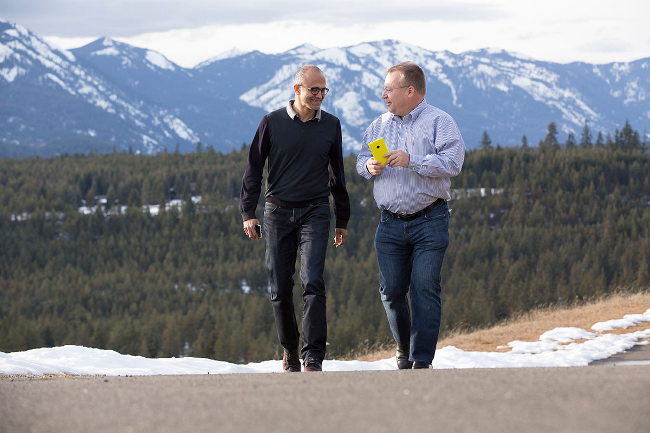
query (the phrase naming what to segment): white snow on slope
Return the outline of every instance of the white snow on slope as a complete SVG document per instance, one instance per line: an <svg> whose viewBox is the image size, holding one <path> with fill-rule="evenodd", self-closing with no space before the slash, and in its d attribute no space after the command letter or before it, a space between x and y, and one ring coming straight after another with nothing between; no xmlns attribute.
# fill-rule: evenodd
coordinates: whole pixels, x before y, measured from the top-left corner
<svg viewBox="0 0 650 433"><path fill-rule="evenodd" d="M15 374L140 375L262 373L282 373L282 360L272 360L242 365L208 359L184 358L149 359L140 356L122 355L114 351L69 345L61 347L34 349L22 352L6 353L0 352L0 374ZM557 328L543 334L538 342L510 342L511 352L467 352L450 345L438 350L432 366L436 369L461 368L498 368L586 366L593 361L606 358L629 349L638 344L649 344L644 340L650 338L650 329L620 335L612 334L597 334L577 328ZM396 370L395 357L373 362L325 360L323 364L323 371ZM621 320L629 320L629 324L650 321L650 308L644 314L626 316L622 319L598 323L591 328L603 331L615 329L622 324ZM575 340L587 340L580 343Z"/></svg>
<svg viewBox="0 0 650 433"><path fill-rule="evenodd" d="M148 50L146 53L146 59L152 64L162 69L174 71L175 69L172 63L168 60L160 53L154 51Z"/></svg>
<svg viewBox="0 0 650 433"><path fill-rule="evenodd" d="M237 48L233 48L228 50L206 60L197 64L193 69L199 69L217 61L235 57L245 54L247 53Z"/></svg>

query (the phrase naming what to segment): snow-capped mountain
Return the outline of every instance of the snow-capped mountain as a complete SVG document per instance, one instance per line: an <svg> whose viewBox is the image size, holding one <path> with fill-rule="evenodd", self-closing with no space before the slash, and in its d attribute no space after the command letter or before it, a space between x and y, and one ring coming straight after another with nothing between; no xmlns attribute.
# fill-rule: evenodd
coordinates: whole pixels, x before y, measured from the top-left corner
<svg viewBox="0 0 650 433"><path fill-rule="evenodd" d="M462 53L434 52L393 40L364 43L350 47L321 49L306 44L280 54L229 52L205 61L190 69L178 66L159 53L104 38L70 51L58 49L21 26L0 19L0 155L51 154L80 151L104 152L129 148L148 154L178 146L182 152L194 150L198 141L222 151L228 151L252 140L257 124L264 113L283 106L292 95L293 77L299 66L310 63L318 65L325 73L330 91L322 107L341 118L346 151L356 152L360 148L362 135L368 124L386 109L380 96L386 71L391 65L410 59L424 68L428 82L427 101L450 113L458 124L468 148L477 147L484 129L488 132L494 144L517 145L525 134L532 145L545 136L548 123L554 121L563 136L572 131L578 138L586 119L595 137L597 131L612 132L628 120L634 129L643 132L650 124L650 59L604 65L581 63L561 64L539 61L501 50L479 50Z"/></svg>
<svg viewBox="0 0 650 433"><path fill-rule="evenodd" d="M72 52L55 48L23 27L0 21L0 88L3 96L0 105L4 114L0 119L2 131L0 139L6 145L31 146L37 154L42 147L54 146L58 151L57 142L78 142L73 138L83 138L82 150L110 151L114 143L120 148L131 146L145 153L154 153L171 141L198 141L198 135L180 119L174 111L143 98L111 79L111 75L99 73ZM160 54L151 52L148 63L158 68L166 61ZM107 39L102 42L104 52L116 49L111 41Z"/></svg>
<svg viewBox="0 0 650 433"><path fill-rule="evenodd" d="M564 137L572 131L578 140L586 119L592 131L613 132L629 120L635 129L643 131L650 122L650 59L605 65L592 65L584 63L560 64L537 61L518 54L500 50L479 50L456 54L448 52L433 52L397 41L388 40L361 44L352 47L321 50L310 46L303 46L274 57L282 59L282 64L267 81L244 92L240 98L251 105L270 110L281 105L291 94L292 73L300 64L313 63L323 67L331 90L323 106L341 118L349 149L359 149L359 140L368 124L386 109L381 96L386 69L404 60L413 60L426 71L428 89L426 101L450 113L457 122L469 148L478 147L483 130L487 130L495 144L517 145L525 133L532 145L545 136L547 124L554 120ZM239 58L242 63L248 59L246 55Z"/></svg>
<svg viewBox="0 0 650 433"><path fill-rule="evenodd" d="M198 64L193 68L200 69L216 61L239 56L247 53L246 52L236 48L233 48L215 56Z"/></svg>

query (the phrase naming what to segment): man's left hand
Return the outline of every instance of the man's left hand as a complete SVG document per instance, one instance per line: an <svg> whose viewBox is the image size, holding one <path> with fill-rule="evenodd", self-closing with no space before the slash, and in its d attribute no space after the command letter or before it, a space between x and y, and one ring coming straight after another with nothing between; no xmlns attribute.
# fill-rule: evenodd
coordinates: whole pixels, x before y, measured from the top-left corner
<svg viewBox="0 0 650 433"><path fill-rule="evenodd" d="M401 167L408 168L410 160L410 155L402 150L394 150L387 153L388 157L386 162L386 166L395 167Z"/></svg>
<svg viewBox="0 0 650 433"><path fill-rule="evenodd" d="M335 231L334 246L338 248L340 246L344 244L348 236L348 233L346 229L339 228L335 228Z"/></svg>

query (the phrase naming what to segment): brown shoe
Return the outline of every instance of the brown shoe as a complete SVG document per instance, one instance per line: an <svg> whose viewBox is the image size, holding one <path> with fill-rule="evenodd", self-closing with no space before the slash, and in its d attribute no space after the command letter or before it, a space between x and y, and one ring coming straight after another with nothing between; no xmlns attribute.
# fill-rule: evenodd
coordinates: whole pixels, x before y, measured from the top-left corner
<svg viewBox="0 0 650 433"><path fill-rule="evenodd" d="M406 344L407 345L399 345L398 343L396 351L396 357L398 369L411 369L413 365L413 362L409 360L410 345Z"/></svg>
<svg viewBox="0 0 650 433"><path fill-rule="evenodd" d="M284 350L283 360L282 364L284 372L301 372L301 366L300 362L298 349L291 351Z"/></svg>

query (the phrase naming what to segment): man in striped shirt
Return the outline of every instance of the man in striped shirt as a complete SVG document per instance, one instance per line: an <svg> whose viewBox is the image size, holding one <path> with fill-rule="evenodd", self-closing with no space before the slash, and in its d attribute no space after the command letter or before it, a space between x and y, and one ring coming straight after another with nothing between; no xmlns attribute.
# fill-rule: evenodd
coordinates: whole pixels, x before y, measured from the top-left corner
<svg viewBox="0 0 650 433"><path fill-rule="evenodd" d="M389 109L368 127L363 138L364 144L357 160L357 170L360 175L374 181L374 199L382 212L375 238L375 248L380 271L380 294L397 347L397 364L400 369L430 368L435 352L441 320L441 269L445 252L449 244L449 210L446 201L450 199L450 178L459 174L464 161L465 145L455 121L448 114L426 102L426 80L423 70L413 62L403 62L388 69L382 95ZM382 137L388 149L386 165L374 159L367 144ZM409 290L411 301L410 309L408 299Z"/></svg>

